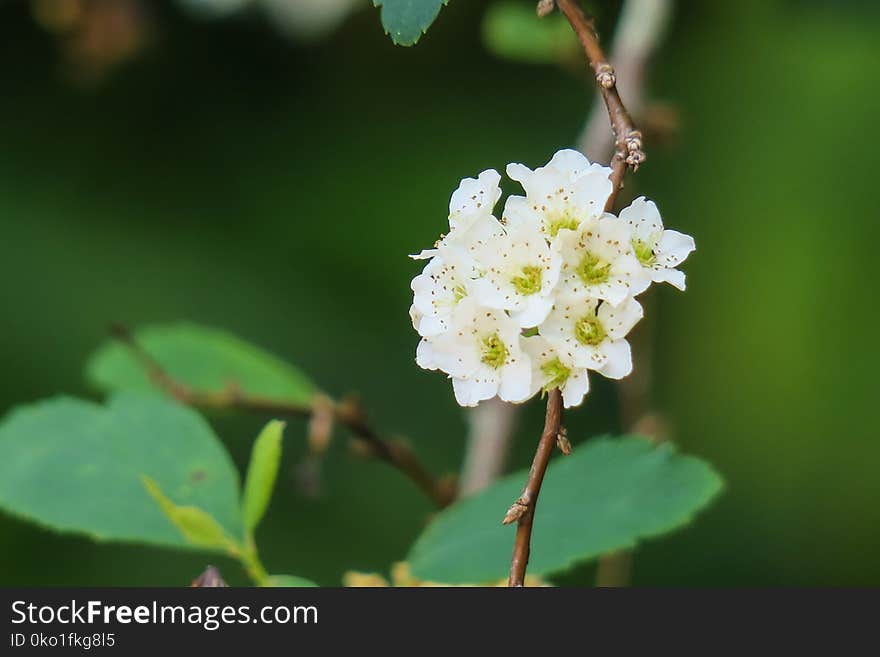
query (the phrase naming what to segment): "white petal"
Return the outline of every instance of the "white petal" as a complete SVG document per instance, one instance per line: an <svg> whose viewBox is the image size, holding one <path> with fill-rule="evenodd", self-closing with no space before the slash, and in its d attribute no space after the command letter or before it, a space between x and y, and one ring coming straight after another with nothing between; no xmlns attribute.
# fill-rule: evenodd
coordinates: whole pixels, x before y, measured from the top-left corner
<svg viewBox="0 0 880 657"><path fill-rule="evenodd" d="M470 377L481 365L479 354L471 334L459 336L457 331L453 329L432 338L432 361L436 368L454 377Z"/></svg>
<svg viewBox="0 0 880 657"><path fill-rule="evenodd" d="M658 263L666 267L675 267L687 258L690 253L695 250L695 243L692 237L674 230L665 230L657 245L657 259Z"/></svg>
<svg viewBox="0 0 880 657"><path fill-rule="evenodd" d="M565 408L569 408L579 405L589 390L588 370L584 369L577 369L572 371L568 379L562 389L563 400Z"/></svg>
<svg viewBox="0 0 880 657"><path fill-rule="evenodd" d="M422 313L414 306L416 305L411 305L409 312L412 324L414 329L418 330L418 327L422 319Z"/></svg>
<svg viewBox="0 0 880 657"><path fill-rule="evenodd" d="M679 270L673 269L660 269L650 271L653 282L667 282L683 292L686 288L685 279L685 274Z"/></svg>
<svg viewBox="0 0 880 657"><path fill-rule="evenodd" d="M422 316L416 327L417 332L423 337L432 337L437 336L445 332L448 328L447 318L442 317Z"/></svg>
<svg viewBox="0 0 880 657"><path fill-rule="evenodd" d="M513 307L514 303L510 294L488 278L482 278L471 282L472 294L475 300L481 305L494 309L508 309Z"/></svg>
<svg viewBox="0 0 880 657"><path fill-rule="evenodd" d="M598 217L603 213L605 205L613 189L613 185L609 177L610 169L597 168L591 168L575 182L573 188L574 196L573 203L582 208L589 208L589 217Z"/></svg>
<svg viewBox="0 0 880 657"><path fill-rule="evenodd" d="M581 313L581 309L577 309L577 315L569 303L557 300L557 302L549 315L538 328L540 335L551 341L552 344L556 345L561 341L565 341L573 338L574 328L574 323ZM583 311L584 314L589 311Z"/></svg>
<svg viewBox="0 0 880 657"><path fill-rule="evenodd" d="M506 168L507 176L513 180L521 183L525 187L531 180L534 174L534 173L531 169L520 163L509 163Z"/></svg>
<svg viewBox="0 0 880 657"><path fill-rule="evenodd" d="M439 249L435 248L430 249L426 249L421 251L417 254L410 254L409 257L414 260L424 260L432 258L439 254Z"/></svg>
<svg viewBox="0 0 880 657"><path fill-rule="evenodd" d="M436 285L433 272L426 271L413 278L411 282L411 288L414 293L413 304L418 311L425 315L435 315L436 311L434 305L434 297L436 293L435 289Z"/></svg>
<svg viewBox="0 0 880 657"><path fill-rule="evenodd" d="M604 283L587 288L598 297L605 300L613 305L618 305L624 301L630 294L630 288L627 284L627 279L622 277L615 277ZM650 278L647 282L650 283Z"/></svg>
<svg viewBox="0 0 880 657"><path fill-rule="evenodd" d="M480 173L477 178L468 178L462 179L458 187L453 193L450 199L449 210L450 214L469 214L478 211L483 212L490 211L500 194L499 184L500 180L500 174L492 168Z"/></svg>
<svg viewBox="0 0 880 657"><path fill-rule="evenodd" d="M614 262L618 258L631 253L631 231L628 224L621 221L613 215L607 213L595 224L595 228L590 230L594 235L586 240L589 248L592 252L609 262Z"/></svg>
<svg viewBox="0 0 880 657"><path fill-rule="evenodd" d="M630 225L634 237L641 240L647 240L656 235L660 234L664 228L661 216L654 202L646 199L642 196L637 198L627 207L620 211L619 218Z"/></svg>
<svg viewBox="0 0 880 657"><path fill-rule="evenodd" d="M536 327L544 321L553 307L554 301L553 297L545 297L535 294L525 297L525 306L520 310L511 312L510 316L521 328L529 328Z"/></svg>
<svg viewBox="0 0 880 657"><path fill-rule="evenodd" d="M552 166L561 172L569 175L572 181L576 179L592 165L587 157L580 152L572 149L563 149L556 152L546 166Z"/></svg>
<svg viewBox="0 0 880 657"><path fill-rule="evenodd" d="M481 401L492 398L496 395L498 388L498 380L489 380L481 378L479 381L475 379L467 379L453 378L453 388L456 401L462 406L468 407L475 406Z"/></svg>
<svg viewBox="0 0 880 657"><path fill-rule="evenodd" d="M526 192L526 196L532 201L538 201L542 203L546 200L548 195L552 195L561 187L568 187L571 181L567 173L563 173L552 167L540 167L533 171L521 164L512 163L507 166L507 173L510 178L519 182Z"/></svg>
<svg viewBox="0 0 880 657"><path fill-rule="evenodd" d="M635 256L625 256L617 265L618 269L625 270L628 280L631 295L636 296L648 289L653 279L653 271L643 268Z"/></svg>
<svg viewBox="0 0 880 657"><path fill-rule="evenodd" d="M612 342L603 343L600 347L603 353L607 358L605 364L598 371L606 377L614 379L619 379L628 375L632 370L632 361L630 345L626 340L617 340Z"/></svg>
<svg viewBox="0 0 880 657"><path fill-rule="evenodd" d="M532 207L526 197L512 195L506 199L502 215L504 222L508 227L512 227L522 225L530 225L536 227L540 227L541 216Z"/></svg>
<svg viewBox="0 0 880 657"><path fill-rule="evenodd" d="M532 396L531 384L532 368L530 358L524 353L517 358L515 363L504 366L501 371L502 377L498 395L502 400L519 404Z"/></svg>
<svg viewBox="0 0 880 657"><path fill-rule="evenodd" d="M612 340L618 340L626 336L633 327L643 316L643 309L640 303L632 298L628 299L616 307L603 303L598 312L598 317L607 333Z"/></svg>
<svg viewBox="0 0 880 657"><path fill-rule="evenodd" d="M537 335L522 338L521 343L523 351L529 356L532 370L531 377L530 396L536 394L543 386L546 378L541 369L544 364L556 357L556 352L550 343L543 336Z"/></svg>
<svg viewBox="0 0 880 657"><path fill-rule="evenodd" d="M416 362L419 367L429 370L436 370L437 366L434 360L434 356L432 347L429 341L423 338L418 344L416 352Z"/></svg>

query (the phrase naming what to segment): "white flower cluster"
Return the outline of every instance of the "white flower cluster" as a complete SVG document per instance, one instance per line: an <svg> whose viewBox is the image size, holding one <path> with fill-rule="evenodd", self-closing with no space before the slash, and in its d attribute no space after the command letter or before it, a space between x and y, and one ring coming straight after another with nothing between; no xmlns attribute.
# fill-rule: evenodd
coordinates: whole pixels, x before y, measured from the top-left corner
<svg viewBox="0 0 880 657"><path fill-rule="evenodd" d="M431 249L412 257L429 261L412 283L414 299L410 317L421 338L416 355L417 364L426 369L440 369L452 378L456 401L466 407L496 396L508 402L523 402L539 392L560 387L566 407L578 405L589 390L588 369L618 380L632 371L631 351L626 336L643 315L642 306L634 299L653 282L668 282L683 291L686 276L675 268L696 248L692 237L665 228L655 204L641 196L617 216L602 211L612 191L609 168L591 163L576 150L561 150L544 166L533 171L521 164L508 164L507 175L523 186L526 196L509 196L500 221L492 214L501 195L500 176L494 169L463 180L450 199L449 232Z"/></svg>

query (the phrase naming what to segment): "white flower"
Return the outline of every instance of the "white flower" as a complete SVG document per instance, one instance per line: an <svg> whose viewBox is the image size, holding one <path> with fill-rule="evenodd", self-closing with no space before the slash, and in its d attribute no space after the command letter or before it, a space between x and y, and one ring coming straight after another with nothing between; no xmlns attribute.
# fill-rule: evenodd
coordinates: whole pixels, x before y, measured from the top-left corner
<svg viewBox="0 0 880 657"><path fill-rule="evenodd" d="M583 296L579 298L559 299L547 319L539 328L540 335L545 337L559 353L563 354L575 366L594 370L610 378L619 379L631 373L632 365L630 345L624 338L643 315L642 306L631 297L617 307L596 299Z"/></svg>
<svg viewBox="0 0 880 657"><path fill-rule="evenodd" d="M429 370L436 370L437 367L433 359L433 352L428 338L422 337L417 347L416 354L416 362L421 368ZM412 305L409 312L413 327L419 332L424 317L414 304Z"/></svg>
<svg viewBox="0 0 880 657"><path fill-rule="evenodd" d="M476 179L472 178L462 179L459 186L451 196L449 206L449 225L451 230L464 232L483 220L491 217L495 206L501 195L500 183L500 175L495 169L489 169L480 173Z"/></svg>
<svg viewBox="0 0 880 657"><path fill-rule="evenodd" d="M628 223L631 229L634 254L649 274L653 282L668 282L680 290L685 290L685 274L675 269L695 248L695 243L692 237L674 230L665 230L661 216L654 202L639 196L630 206L620 211L620 219Z"/></svg>
<svg viewBox="0 0 880 657"><path fill-rule="evenodd" d="M429 338L422 338L417 346L416 355L416 362L419 367L428 370L437 370L438 366L434 357L434 352Z"/></svg>
<svg viewBox="0 0 880 657"><path fill-rule="evenodd" d="M576 231L565 231L554 244L563 260L560 282L560 294L572 296L587 296L607 301L616 306L629 296L637 295L647 289L651 281L633 252L629 225L610 214L605 214L601 219L583 222Z"/></svg>
<svg viewBox="0 0 880 657"><path fill-rule="evenodd" d="M544 337L538 335L523 339L523 349L530 356L532 364L532 394L542 391L547 392L558 387L562 393L564 406L568 408L579 405L589 390L589 383L587 369L576 367L566 351L557 351L551 343Z"/></svg>
<svg viewBox="0 0 880 657"><path fill-rule="evenodd" d="M509 177L521 183L526 193L526 197L512 196L507 199L503 214L506 225L526 224L537 226L548 239L553 240L562 231L575 229L586 220L601 216L613 188L609 177L612 169L596 164L591 164L587 158L577 151L567 149L558 151L546 165L533 171L524 165L516 163L509 164L506 170Z"/></svg>
<svg viewBox="0 0 880 657"><path fill-rule="evenodd" d="M499 173L492 168L479 173L478 178L464 178L450 198L448 220L450 232L436 243L433 249L427 249L409 257L417 260L434 258L446 246L455 247L472 253L486 241L503 232L503 228L492 212L501 194Z"/></svg>
<svg viewBox="0 0 880 657"><path fill-rule="evenodd" d="M542 391L560 389L565 407L580 405L589 390L589 369L616 380L629 374L633 366L627 334L643 315L642 306L634 299L654 281L664 281L684 290L685 276L675 268L695 249L692 237L664 228L655 204L640 197L618 217L603 211L612 189L609 168L591 163L577 151L561 150L544 166L533 171L516 162L507 166L508 175L521 183L526 195L508 197L502 223L493 213L501 194L499 173L491 169L462 180L449 202L449 233L414 258L428 260L422 272L412 280L411 322L420 336L415 359L420 368L443 371L452 379L455 398L464 407L495 397L519 404Z"/></svg>
<svg viewBox="0 0 880 657"><path fill-rule="evenodd" d="M458 303L450 318L449 330L429 340L427 346L423 348L423 360L452 376L456 399L461 406L474 406L480 401L497 396L506 401L521 402L531 397L531 365L529 357L521 349L520 327L502 311L483 308L470 296Z"/></svg>
<svg viewBox="0 0 880 657"><path fill-rule="evenodd" d="M473 283L474 296L482 304L491 308L509 311L511 317L522 328L534 327L543 322L553 305L555 288L559 277L562 257L553 252L536 226L521 225L508 227L507 231L485 242L475 255L484 275Z"/></svg>
<svg viewBox="0 0 880 657"><path fill-rule="evenodd" d="M469 294L473 265L468 255L459 248L443 246L441 254L434 257L427 263L422 273L412 279L411 288L414 292L413 306L418 313L418 322L413 325L421 336L428 337L440 334L446 330L448 318L460 300Z"/></svg>

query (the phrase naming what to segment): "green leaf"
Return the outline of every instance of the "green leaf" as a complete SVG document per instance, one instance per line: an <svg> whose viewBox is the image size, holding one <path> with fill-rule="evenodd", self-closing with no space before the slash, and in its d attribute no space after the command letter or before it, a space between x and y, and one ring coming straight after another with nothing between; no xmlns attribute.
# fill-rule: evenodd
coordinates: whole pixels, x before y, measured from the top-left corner
<svg viewBox="0 0 880 657"><path fill-rule="evenodd" d="M606 438L594 439L567 457L557 457L548 469L535 516L528 573L547 576L607 552L634 546L641 539L661 535L689 523L695 513L709 503L723 487L722 479L708 464L694 457L678 455L671 444L656 446L641 437ZM487 582L507 576L516 528L500 522L510 504L518 498L528 475L524 470L501 480L483 492L459 502L439 514L412 547L408 557L414 575L421 579L450 583Z"/></svg>
<svg viewBox="0 0 880 657"><path fill-rule="evenodd" d="M442 6L447 4L449 0L373 0L374 6L381 7L381 20L386 33L390 35L393 42L398 45L409 46L415 44L436 18Z"/></svg>
<svg viewBox="0 0 880 657"><path fill-rule="evenodd" d="M280 464L282 446L281 444L285 423L274 419L268 423L260 433L253 446L245 483L242 505L242 512L245 530L251 534L262 518L269 504Z"/></svg>
<svg viewBox="0 0 880 657"><path fill-rule="evenodd" d="M317 584L309 580L300 577L288 575L270 575L266 584L269 587L287 587L292 588L317 587Z"/></svg>
<svg viewBox="0 0 880 657"><path fill-rule="evenodd" d="M134 333L135 340L170 376L196 390L208 392L221 392L232 383L248 394L294 404L309 404L316 390L314 384L300 371L272 355L224 331L188 323L177 323L169 325L146 327ZM142 364L134 358L129 348L116 340L110 340L93 354L87 365L86 377L101 390L110 391L122 389L155 390Z"/></svg>
<svg viewBox="0 0 880 657"><path fill-rule="evenodd" d="M216 520L202 509L192 506L178 506L164 494L158 484L151 477L143 476L141 481L148 492L158 504L167 518L175 525L187 541L197 547L230 551L237 549L236 543L227 536L222 528Z"/></svg>
<svg viewBox="0 0 880 657"><path fill-rule="evenodd" d="M485 15L482 26L483 39L488 50L498 56L529 63L554 63L579 52L579 44L577 38L564 16L559 12L540 18L536 15L534 3L524 4L517 2L508 1L492 4Z"/></svg>
<svg viewBox="0 0 880 657"><path fill-rule="evenodd" d="M65 397L51 399L15 409L0 422L0 508L56 531L82 533L94 539L147 543L189 548L193 545L168 518L143 486L142 477L148 477L178 505L198 508L213 518L225 534L240 543L243 537L237 473L234 464L208 424L198 413L158 396L127 392L113 396L105 406ZM187 512L192 535L206 531L194 529L199 521Z"/></svg>

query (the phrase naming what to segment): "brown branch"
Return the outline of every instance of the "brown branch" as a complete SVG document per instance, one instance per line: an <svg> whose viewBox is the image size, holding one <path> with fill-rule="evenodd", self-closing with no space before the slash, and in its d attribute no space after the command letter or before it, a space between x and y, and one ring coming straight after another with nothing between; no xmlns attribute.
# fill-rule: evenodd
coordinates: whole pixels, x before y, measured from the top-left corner
<svg viewBox="0 0 880 657"><path fill-rule="evenodd" d="M125 327L116 325L111 330L112 335L128 348L145 370L152 383L182 404L205 409L226 409L277 417L291 417L312 418L315 413L330 412L335 420L347 428L357 441L361 451L386 463L398 470L408 478L439 507L445 507L455 499L454 486L448 481L437 479L424 467L410 448L402 442L386 440L375 431L369 423L359 403L354 398L339 402L317 395L314 402L306 404L286 402L244 393L237 385L230 385L224 390L219 392L195 390L171 376L135 339Z"/></svg>
<svg viewBox="0 0 880 657"><path fill-rule="evenodd" d="M611 163L613 188L604 210L610 211L621 187L626 170L630 167L635 171L645 159L640 134L636 128L617 91L615 74L599 44L592 20L588 19L574 0L556 0L556 4L568 20L583 46L587 60L593 70L608 113L615 139L616 150ZM558 445L565 453L568 442L562 426L563 404L561 392L556 388L549 393L544 428L523 493L508 511L502 523L518 522L508 586L512 587L523 586L529 555L534 513L541 487L554 447ZM549 13L550 2L543 0L538 4L538 13L542 16Z"/></svg>
<svg viewBox="0 0 880 657"><path fill-rule="evenodd" d="M618 92L626 101L627 109L637 122L640 118L654 124L653 131L658 138L668 138L675 129L675 109L655 103L649 107L646 100L645 81L650 60L661 42L670 21L674 0L625 0L614 32L613 43L609 58L615 70ZM593 106L577 141L578 149L592 161L601 162L609 159L614 151L614 134L608 127L608 117L598 89L595 94L598 101ZM644 132L650 133L653 129L642 127Z"/></svg>
<svg viewBox="0 0 880 657"><path fill-rule="evenodd" d="M518 523L508 585L512 587L520 587L524 585L525 575L530 553L530 543L534 516L544 476L554 449L557 445L558 437L562 431L563 405L562 394L558 388L548 392L547 408L544 427L523 493L509 509L503 521L503 524Z"/></svg>
<svg viewBox="0 0 880 657"><path fill-rule="evenodd" d="M646 157L642 147L642 135L636 128L629 113L621 100L616 84L616 76L599 43L592 19L587 18L575 0L556 0L556 4L568 20L580 41L589 64L593 71L607 110L615 140L615 152L611 161L613 189L604 209L609 212L613 205L627 169L631 167L635 171L644 162Z"/></svg>

